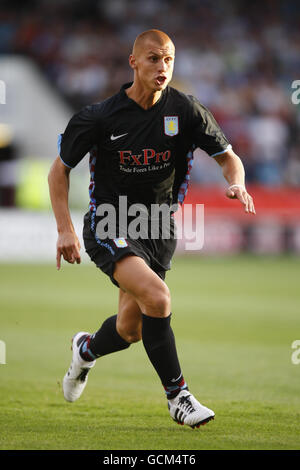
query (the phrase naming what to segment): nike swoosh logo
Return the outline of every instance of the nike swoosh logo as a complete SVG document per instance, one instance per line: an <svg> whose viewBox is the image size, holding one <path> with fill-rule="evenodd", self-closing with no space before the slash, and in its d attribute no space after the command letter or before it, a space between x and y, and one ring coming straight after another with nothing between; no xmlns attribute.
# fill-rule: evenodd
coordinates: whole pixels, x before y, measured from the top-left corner
<svg viewBox="0 0 300 470"><path fill-rule="evenodd" d="M171 379L171 382L177 382L175 381L179 380L180 376L181 378L182 372L178 377L177 379L173 379L175 378Z"/></svg>
<svg viewBox="0 0 300 470"><path fill-rule="evenodd" d="M126 133L121 135L115 136L112 134L110 138L112 141L113 141L122 137L128 134L129 133Z"/></svg>

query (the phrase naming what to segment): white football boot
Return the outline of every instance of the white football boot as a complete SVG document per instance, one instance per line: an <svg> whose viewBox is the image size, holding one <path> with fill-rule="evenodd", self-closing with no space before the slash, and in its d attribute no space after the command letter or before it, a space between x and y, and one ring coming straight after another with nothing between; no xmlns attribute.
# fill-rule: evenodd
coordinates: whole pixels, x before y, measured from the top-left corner
<svg viewBox="0 0 300 470"><path fill-rule="evenodd" d="M214 419L215 415L213 411L199 403L195 398L190 392L186 390L182 390L174 399L168 400L168 406L170 414L174 421L181 425L185 424L190 426L193 428L206 424L210 420Z"/></svg>
<svg viewBox="0 0 300 470"><path fill-rule="evenodd" d="M72 357L72 361L70 366L67 372L64 377L63 382L63 389L64 397L67 401L72 402L76 401L81 395L87 383L87 377L89 370L96 364L96 360L89 362L82 359L79 353L79 348L86 336L87 336L91 333L83 332L79 332L73 336L72 341L72 346L71 348L73 352Z"/></svg>

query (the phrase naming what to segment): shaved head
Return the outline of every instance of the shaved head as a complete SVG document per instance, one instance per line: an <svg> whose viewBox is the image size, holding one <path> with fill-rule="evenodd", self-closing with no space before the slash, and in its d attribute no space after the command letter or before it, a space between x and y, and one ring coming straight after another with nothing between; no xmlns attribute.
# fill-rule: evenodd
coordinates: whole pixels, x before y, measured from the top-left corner
<svg viewBox="0 0 300 470"><path fill-rule="evenodd" d="M165 33L159 30L152 29L143 32L137 37L134 43L133 48L132 55L138 56L143 49L150 43L154 43L158 47L161 49L166 49L171 51L175 54L175 47L172 41L169 36Z"/></svg>
<svg viewBox="0 0 300 470"><path fill-rule="evenodd" d="M159 98L163 90L165 89L172 78L175 56L175 47L169 36L165 33L156 29L152 29L142 32L136 39L134 43L132 53L129 57L129 64L134 72L134 78L132 86L127 89L127 95L147 109L153 105Z"/></svg>

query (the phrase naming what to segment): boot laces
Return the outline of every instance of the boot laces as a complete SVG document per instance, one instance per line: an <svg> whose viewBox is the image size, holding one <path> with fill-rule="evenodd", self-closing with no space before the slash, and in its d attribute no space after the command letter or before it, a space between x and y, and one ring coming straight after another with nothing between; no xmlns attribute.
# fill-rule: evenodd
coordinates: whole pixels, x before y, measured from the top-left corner
<svg viewBox="0 0 300 470"><path fill-rule="evenodd" d="M180 397L179 401L179 405L186 411L190 413L196 411L192 404L190 399L190 395L188 396L186 396Z"/></svg>

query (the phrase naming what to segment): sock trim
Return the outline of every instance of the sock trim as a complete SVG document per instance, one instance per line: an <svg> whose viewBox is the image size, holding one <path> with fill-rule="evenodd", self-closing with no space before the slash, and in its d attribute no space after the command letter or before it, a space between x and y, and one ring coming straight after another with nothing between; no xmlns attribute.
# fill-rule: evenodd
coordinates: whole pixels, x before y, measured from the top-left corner
<svg viewBox="0 0 300 470"><path fill-rule="evenodd" d="M176 397L182 390L188 390L188 387L184 379L185 378L182 378L179 384L172 386L167 386L163 385L165 390L166 395L168 399L172 399Z"/></svg>
<svg viewBox="0 0 300 470"><path fill-rule="evenodd" d="M82 343L80 348L79 351L79 352L81 356L84 360L92 361L98 358L94 355L90 349L89 346L91 338L91 336L88 336Z"/></svg>

